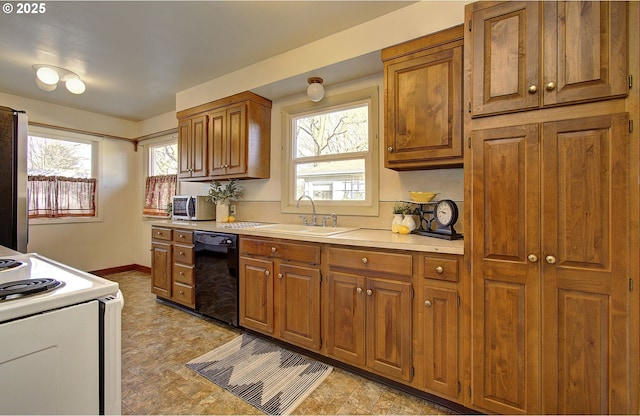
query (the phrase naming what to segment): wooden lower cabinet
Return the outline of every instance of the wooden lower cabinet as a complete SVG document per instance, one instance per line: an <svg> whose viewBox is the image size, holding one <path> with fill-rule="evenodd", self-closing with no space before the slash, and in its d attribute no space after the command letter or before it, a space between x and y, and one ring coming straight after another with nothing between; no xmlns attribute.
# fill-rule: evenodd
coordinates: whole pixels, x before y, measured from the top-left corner
<svg viewBox="0 0 640 416"><path fill-rule="evenodd" d="M418 255L420 271L417 281L416 317L414 322L416 346L414 367L418 387L425 390L454 401L458 401L461 391L459 366L460 352L459 342L460 300L458 283L459 279L459 262L461 257L453 255L431 255Z"/></svg>
<svg viewBox="0 0 640 416"><path fill-rule="evenodd" d="M180 230L152 227L152 261L151 274L152 286L151 291L158 296L181 304L190 308L195 308L195 284L193 272L195 265L193 238L193 231Z"/></svg>
<svg viewBox="0 0 640 416"><path fill-rule="evenodd" d="M321 348L320 329L320 246L313 244L287 242L273 238L240 238L240 325L308 349L317 351Z"/></svg>
<svg viewBox="0 0 640 416"><path fill-rule="evenodd" d="M324 307L326 318L325 336L327 341L327 355L345 362L397 380L410 381L412 376L411 346L412 342L411 319L412 297L412 262L411 255L349 249L330 247L328 251L328 264L329 270L327 278L326 301ZM397 276L388 275L387 269L392 270Z"/></svg>

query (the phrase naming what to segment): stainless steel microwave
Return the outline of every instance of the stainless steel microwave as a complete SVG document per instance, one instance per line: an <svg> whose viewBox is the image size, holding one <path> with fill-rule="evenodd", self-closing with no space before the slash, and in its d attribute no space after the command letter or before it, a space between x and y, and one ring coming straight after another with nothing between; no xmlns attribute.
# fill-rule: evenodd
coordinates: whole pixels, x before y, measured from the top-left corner
<svg viewBox="0 0 640 416"><path fill-rule="evenodd" d="M183 195L179 196L173 196L172 209L172 218L179 220L215 220L215 204L207 200L207 196L203 195L186 196Z"/></svg>

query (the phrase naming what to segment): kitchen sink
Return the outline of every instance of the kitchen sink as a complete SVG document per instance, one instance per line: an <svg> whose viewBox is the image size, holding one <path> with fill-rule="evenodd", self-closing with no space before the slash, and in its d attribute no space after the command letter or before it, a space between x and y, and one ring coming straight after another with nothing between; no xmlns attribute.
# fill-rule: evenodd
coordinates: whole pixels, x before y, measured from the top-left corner
<svg viewBox="0 0 640 416"><path fill-rule="evenodd" d="M262 229L270 232L279 233L303 235L308 235L329 236L355 230L359 228L349 227L330 227L314 226L291 224L266 224L252 227L256 229Z"/></svg>

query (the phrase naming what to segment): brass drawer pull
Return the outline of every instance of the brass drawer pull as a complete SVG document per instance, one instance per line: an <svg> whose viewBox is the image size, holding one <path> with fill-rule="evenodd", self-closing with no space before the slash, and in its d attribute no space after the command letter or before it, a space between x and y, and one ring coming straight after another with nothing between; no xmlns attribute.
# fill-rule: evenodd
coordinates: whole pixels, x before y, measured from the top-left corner
<svg viewBox="0 0 640 416"><path fill-rule="evenodd" d="M361 261L363 264L367 264L368 263L368 259L365 257L364 256L361 260Z"/></svg>
<svg viewBox="0 0 640 416"><path fill-rule="evenodd" d="M442 274L444 271L443 267L441 266L437 266L435 269L435 270L438 274Z"/></svg>

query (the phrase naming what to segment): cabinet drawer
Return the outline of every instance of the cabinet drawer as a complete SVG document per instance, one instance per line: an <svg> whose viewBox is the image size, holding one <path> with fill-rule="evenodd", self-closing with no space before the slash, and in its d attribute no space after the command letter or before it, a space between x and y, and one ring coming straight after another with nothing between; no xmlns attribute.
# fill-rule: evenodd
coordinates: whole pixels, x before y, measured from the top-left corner
<svg viewBox="0 0 640 416"><path fill-rule="evenodd" d="M185 285L174 281L173 286L172 299L175 301L190 307L195 307L195 299L194 290L193 286Z"/></svg>
<svg viewBox="0 0 640 416"><path fill-rule="evenodd" d="M302 262L312 264L320 264L320 248L318 245L302 243L303 242L291 243L266 239L242 238L240 242L240 250L242 254L278 258L290 261Z"/></svg>
<svg viewBox="0 0 640 416"><path fill-rule="evenodd" d="M186 285L194 285L194 270L193 266L189 266L180 264L174 264L173 269L173 281L176 282L182 283Z"/></svg>
<svg viewBox="0 0 640 416"><path fill-rule="evenodd" d="M193 231L179 230L174 230L173 235L173 241L177 243L193 244Z"/></svg>
<svg viewBox="0 0 640 416"><path fill-rule="evenodd" d="M171 241L172 237L172 229L158 228L153 227L155 228L152 228L152 239L161 240Z"/></svg>
<svg viewBox="0 0 640 416"><path fill-rule="evenodd" d="M413 268L412 256L409 254L404 254L363 250L356 250L330 247L328 251L329 255L329 263L330 267L337 267L386 273L411 277Z"/></svg>
<svg viewBox="0 0 640 416"><path fill-rule="evenodd" d="M174 244L173 251L173 259L175 263L180 263L188 265L194 265L194 250L193 246L182 245L178 244Z"/></svg>
<svg viewBox="0 0 640 416"><path fill-rule="evenodd" d="M459 266L459 262L458 258L447 258L432 256L424 256L422 261L423 269L421 274L423 278L451 281L456 283L459 279L459 274L458 270Z"/></svg>

